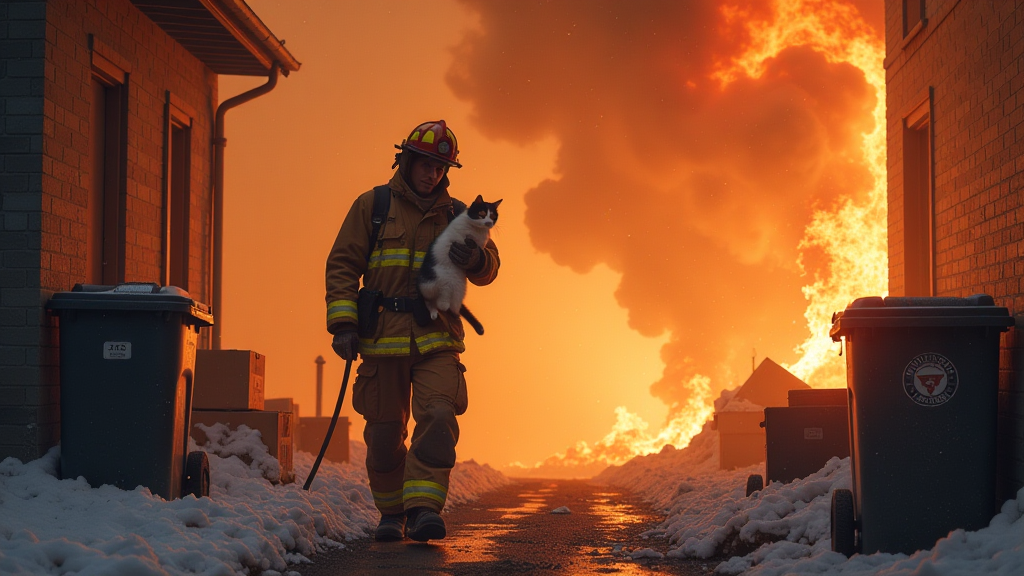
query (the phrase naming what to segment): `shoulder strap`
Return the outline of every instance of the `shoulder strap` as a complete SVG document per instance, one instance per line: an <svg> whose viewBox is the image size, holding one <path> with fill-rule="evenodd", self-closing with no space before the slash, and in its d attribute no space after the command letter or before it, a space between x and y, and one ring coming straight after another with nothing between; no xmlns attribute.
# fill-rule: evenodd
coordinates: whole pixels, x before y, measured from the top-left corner
<svg viewBox="0 0 1024 576"><path fill-rule="evenodd" d="M368 261L378 240L381 228L387 217L389 210L391 198L390 187L386 184L374 187L374 197L371 221L371 229L369 246L369 250L367 256Z"/></svg>

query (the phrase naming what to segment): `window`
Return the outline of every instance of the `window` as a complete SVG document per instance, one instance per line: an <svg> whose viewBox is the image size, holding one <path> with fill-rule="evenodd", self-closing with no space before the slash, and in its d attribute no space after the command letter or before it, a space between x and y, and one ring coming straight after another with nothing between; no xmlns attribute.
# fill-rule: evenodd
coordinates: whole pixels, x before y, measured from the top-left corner
<svg viewBox="0 0 1024 576"><path fill-rule="evenodd" d="M903 0L903 36L907 37L917 33L917 28L924 25L925 21L925 0Z"/></svg>
<svg viewBox="0 0 1024 576"><path fill-rule="evenodd" d="M906 296L933 296L935 291L934 268L934 198L932 172L932 116L931 111L932 91L929 87L923 98L904 118L903 136L904 204L904 288Z"/></svg>
<svg viewBox="0 0 1024 576"><path fill-rule="evenodd" d="M168 91L166 109L166 138L165 142L163 218L164 222L163 245L163 274L162 282L166 285L173 285L188 290L190 211L190 163L192 115L187 106Z"/></svg>
<svg viewBox="0 0 1024 576"><path fill-rule="evenodd" d="M117 57L90 38L92 46L92 74L90 92L89 158L87 166L90 172L87 182L89 189L86 212L87 235L85 283L102 284L115 284L123 281L125 273L124 209L127 174L127 88L128 74L125 67L116 63Z"/></svg>

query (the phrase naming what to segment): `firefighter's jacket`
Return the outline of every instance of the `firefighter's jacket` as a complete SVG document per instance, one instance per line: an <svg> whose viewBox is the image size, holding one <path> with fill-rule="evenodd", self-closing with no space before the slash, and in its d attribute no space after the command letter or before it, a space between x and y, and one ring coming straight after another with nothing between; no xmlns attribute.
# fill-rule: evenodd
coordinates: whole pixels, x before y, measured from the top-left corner
<svg viewBox="0 0 1024 576"><path fill-rule="evenodd" d="M452 207L452 200L445 188L435 191L438 200L425 213L416 202L417 197L397 170L389 183L392 196L387 219L381 227L378 243L370 250L371 219L374 193L370 190L357 198L345 219L327 260L326 274L327 330L334 334L358 327L357 294L361 276L365 287L382 291L385 297L417 297L416 280L429 245L448 224L448 212ZM412 354L413 346L422 354L446 350L464 351L464 329L460 318L451 312L441 312L436 320L425 326L419 326L411 313L386 310L380 312L376 331L372 338L360 338L359 353L366 356L406 356ZM488 285L496 278L500 262L496 245L488 240L478 269L467 271L468 280L478 286Z"/></svg>

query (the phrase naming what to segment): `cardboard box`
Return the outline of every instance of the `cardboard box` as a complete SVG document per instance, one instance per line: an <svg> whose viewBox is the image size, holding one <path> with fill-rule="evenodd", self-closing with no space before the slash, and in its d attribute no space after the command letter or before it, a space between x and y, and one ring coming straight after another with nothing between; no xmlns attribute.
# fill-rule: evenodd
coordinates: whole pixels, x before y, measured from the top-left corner
<svg viewBox="0 0 1024 576"><path fill-rule="evenodd" d="M311 453L315 456L319 454L332 417L304 417L300 419L299 432L302 439L302 444L298 444L300 450ZM332 435L331 441L324 459L339 463L349 461L349 431L350 423L347 417L339 417L338 422Z"/></svg>
<svg viewBox="0 0 1024 576"><path fill-rule="evenodd" d="M294 481L293 462L293 440L294 420L290 412L239 410L193 410L191 414L191 436L200 446L208 441L206 435L196 424L211 426L217 423L223 423L233 430L243 425L261 432L263 443L267 446L269 454L279 460L281 471L281 483L286 484Z"/></svg>
<svg viewBox="0 0 1024 576"><path fill-rule="evenodd" d="M264 400L264 410L273 411L289 412L296 415L296 409L298 405L294 403L292 398L269 398Z"/></svg>
<svg viewBox="0 0 1024 576"><path fill-rule="evenodd" d="M198 350L196 358L192 409L215 410L264 410L264 392L265 356L250 350Z"/></svg>
<svg viewBox="0 0 1024 576"><path fill-rule="evenodd" d="M294 449L300 449L301 443L301 426L296 423L300 423L300 405L294 402L292 398L276 398L272 399L266 399L264 403L264 410L286 412L293 414L292 422L295 423L292 428L292 444Z"/></svg>
<svg viewBox="0 0 1024 576"><path fill-rule="evenodd" d="M764 411L739 411L731 412L727 411L715 413L715 420L720 437L720 469L727 470L744 467L765 461L766 440L765 431L761 424L764 420Z"/></svg>

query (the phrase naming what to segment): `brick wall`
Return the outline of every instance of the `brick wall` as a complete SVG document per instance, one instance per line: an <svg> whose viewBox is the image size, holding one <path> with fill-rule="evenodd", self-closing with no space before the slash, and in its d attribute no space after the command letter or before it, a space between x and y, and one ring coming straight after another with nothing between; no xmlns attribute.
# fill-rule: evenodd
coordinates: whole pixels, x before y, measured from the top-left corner
<svg viewBox="0 0 1024 576"><path fill-rule="evenodd" d="M10 455L24 459L39 455L35 446L53 445L57 440L57 419L53 386L37 386L44 378L39 344L42 340L42 318L40 314L41 181L46 7L42 2L0 2L0 366L0 458Z"/></svg>
<svg viewBox="0 0 1024 576"><path fill-rule="evenodd" d="M59 440L59 374L57 369L58 335L56 320L47 316L43 307L51 294L86 280L86 218L92 53L89 36L116 62L123 62L129 70L128 89L125 281L160 281L161 270L165 131L167 90L194 110L191 145L190 265L188 289L197 300L209 302L212 132L213 111L217 101L216 76L126 0L48 0L44 2L7 2L0 5L4 47L0 60L0 106L4 106L4 126L0 142L3 221L0 272L0 375L0 457L35 458Z"/></svg>
<svg viewBox="0 0 1024 576"><path fill-rule="evenodd" d="M902 115L929 86L933 89L932 112L936 294L942 296L964 296L981 292L991 294L999 305L1009 307L1019 327L1003 336L1000 365L998 487L1001 498L1011 497L1024 483L1024 351L1020 334L1024 327L1024 95L1024 13L1012 2L977 2L965 0L926 0L927 25L909 41L903 41L901 1L886 0L888 169L890 293L900 295L904 288L903 247L903 180Z"/></svg>

